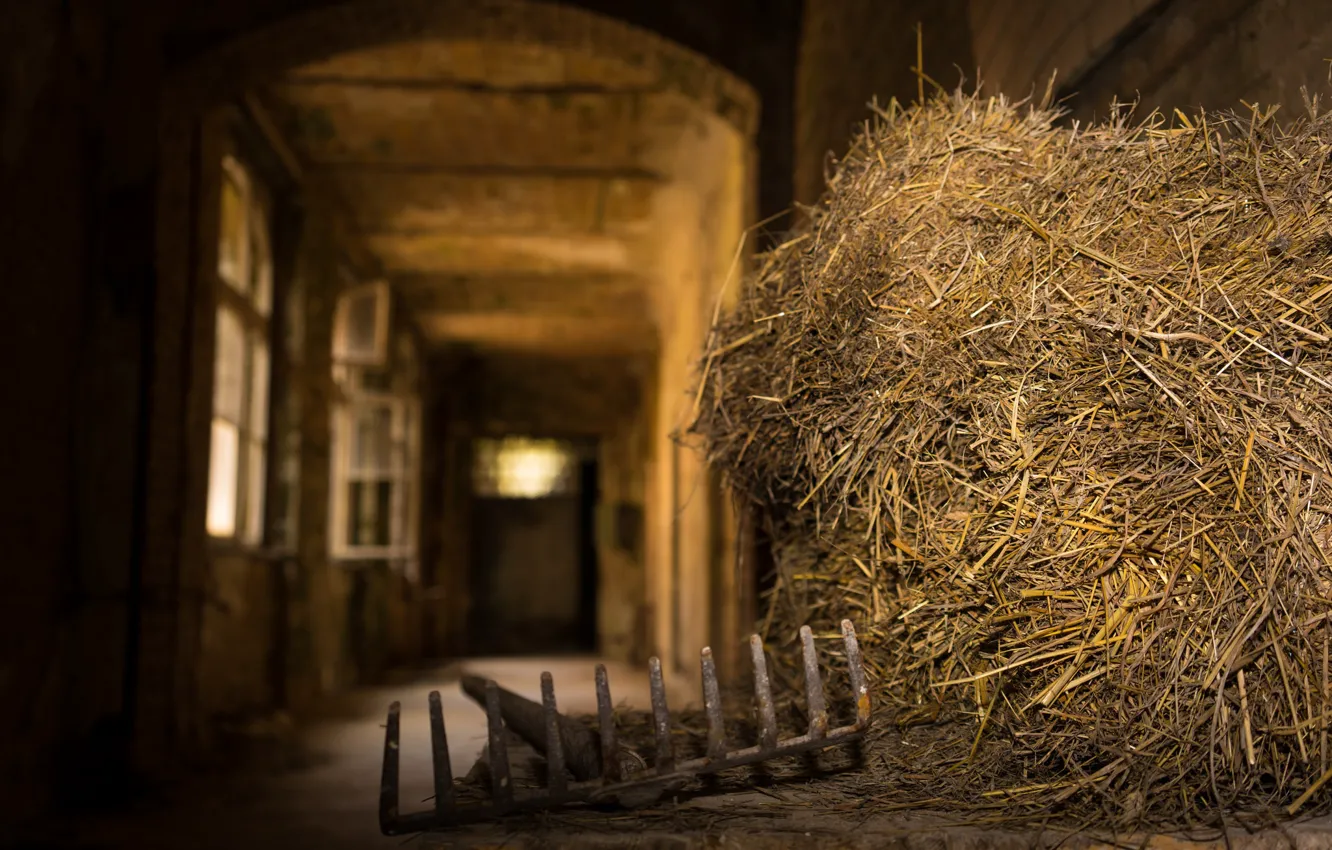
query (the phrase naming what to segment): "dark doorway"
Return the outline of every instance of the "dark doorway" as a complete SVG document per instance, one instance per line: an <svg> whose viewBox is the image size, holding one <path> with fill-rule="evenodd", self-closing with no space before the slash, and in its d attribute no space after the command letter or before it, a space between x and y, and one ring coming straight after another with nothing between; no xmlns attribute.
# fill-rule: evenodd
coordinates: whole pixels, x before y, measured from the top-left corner
<svg viewBox="0 0 1332 850"><path fill-rule="evenodd" d="M597 648L598 595L599 571L597 547L597 516L600 499L599 484L599 465L594 457L585 459L580 463L578 492L579 498L579 632L581 647L594 652Z"/></svg>
<svg viewBox="0 0 1332 850"><path fill-rule="evenodd" d="M598 465L590 447L572 446L568 477L550 494L507 496L502 489L479 482L473 506L471 569L473 608L469 619L472 651L482 655L557 654L588 653L596 651L598 574L596 532Z"/></svg>

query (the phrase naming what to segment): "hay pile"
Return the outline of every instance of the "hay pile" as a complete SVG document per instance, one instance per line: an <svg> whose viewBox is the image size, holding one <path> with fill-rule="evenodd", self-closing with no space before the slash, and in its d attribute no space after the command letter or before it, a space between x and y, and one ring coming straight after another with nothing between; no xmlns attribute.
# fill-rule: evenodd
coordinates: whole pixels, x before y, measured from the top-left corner
<svg viewBox="0 0 1332 850"><path fill-rule="evenodd" d="M858 622L881 716L883 754L901 752L899 725L950 723L947 744L915 757L916 796L1114 820L1115 824L1214 823L1218 812L1312 813L1329 809L1329 632L1332 532L1332 119L1315 114L1282 130L1271 115L1177 117L1072 130L1054 126L1053 112L956 94L911 110L880 113L838 168L809 224L763 258L735 313L719 321L709 345L695 424L716 464L769 511L778 545L779 574L767 623L774 643L790 642L803 621L832 632L843 615Z"/></svg>

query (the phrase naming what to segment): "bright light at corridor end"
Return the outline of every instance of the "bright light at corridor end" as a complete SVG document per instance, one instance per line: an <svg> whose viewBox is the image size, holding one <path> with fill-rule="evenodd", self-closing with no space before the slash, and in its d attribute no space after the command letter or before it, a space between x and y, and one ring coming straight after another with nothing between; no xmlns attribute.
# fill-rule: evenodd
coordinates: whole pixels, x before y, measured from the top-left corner
<svg viewBox="0 0 1332 850"><path fill-rule="evenodd" d="M517 437L510 437L497 440L478 440L475 445L474 483L477 495L495 498L526 499L543 498L570 492L575 458L572 448L568 444L555 440L539 440Z"/></svg>

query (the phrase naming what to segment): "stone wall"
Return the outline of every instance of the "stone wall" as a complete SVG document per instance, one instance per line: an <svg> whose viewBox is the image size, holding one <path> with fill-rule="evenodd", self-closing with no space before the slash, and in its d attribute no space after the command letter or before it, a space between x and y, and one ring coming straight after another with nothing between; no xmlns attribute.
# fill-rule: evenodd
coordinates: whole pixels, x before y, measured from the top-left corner
<svg viewBox="0 0 1332 850"><path fill-rule="evenodd" d="M330 419L334 395L331 356L334 307L345 282L346 235L323 186L287 184L279 192L280 206L300 211L275 243L276 324L300 301L302 331L290 352L285 329L278 326L273 338L275 375L270 402L275 414L274 433L293 427L299 436L291 448L297 455L295 535L290 541L249 548L207 540L201 576L202 599L193 677L199 743L207 748L217 720L286 709L303 710L320 696L384 669L389 650L381 632L351 634L353 624L384 622L391 595L387 593L388 578L372 570L365 576L350 574L329 556ZM214 216L202 215L202 267L211 267L213 254L206 236L216 230ZM213 355L211 334L196 333L194 358L211 365ZM269 458L270 480L275 482L284 442L275 440ZM229 133L229 128L207 120L206 134ZM270 487L269 524L275 523L274 489ZM204 191L203 206L210 209L216 196ZM252 129L252 116L235 118Z"/></svg>

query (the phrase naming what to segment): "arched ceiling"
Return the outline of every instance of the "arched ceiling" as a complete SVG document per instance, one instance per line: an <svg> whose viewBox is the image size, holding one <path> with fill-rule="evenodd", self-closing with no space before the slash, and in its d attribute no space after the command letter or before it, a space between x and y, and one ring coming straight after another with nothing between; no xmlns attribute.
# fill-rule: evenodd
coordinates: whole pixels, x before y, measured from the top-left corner
<svg viewBox="0 0 1332 850"><path fill-rule="evenodd" d="M349 52L292 70L256 93L313 179L328 180L349 206L353 227L412 310L421 329L434 343L463 342L486 348L608 353L651 350L654 340L644 248L653 235L654 194L671 180L678 140L712 118L662 80L660 63L636 65L563 46L457 38L413 40Z"/></svg>

